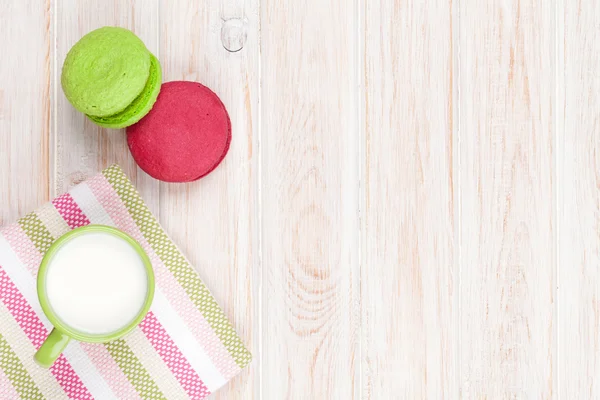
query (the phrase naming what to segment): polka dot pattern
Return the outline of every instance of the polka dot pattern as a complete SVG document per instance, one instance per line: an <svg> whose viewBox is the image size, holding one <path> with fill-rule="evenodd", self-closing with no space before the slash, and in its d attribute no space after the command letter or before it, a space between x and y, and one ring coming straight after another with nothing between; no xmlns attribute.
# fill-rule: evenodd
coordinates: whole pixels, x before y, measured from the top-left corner
<svg viewBox="0 0 600 400"><path fill-rule="evenodd" d="M34 245L23 230L19 224L12 224L2 230L2 234L11 246L19 256L21 260L32 275L36 277L42 258L39 251Z"/></svg>
<svg viewBox="0 0 600 400"><path fill-rule="evenodd" d="M0 299L5 305L13 316L20 327L35 347L40 347L49 332L38 317L27 301L12 282L4 270L0 268ZM91 395L62 353L50 370L69 397L73 399L92 399Z"/></svg>
<svg viewBox="0 0 600 400"><path fill-rule="evenodd" d="M44 397L20 361L10 347L4 338L0 334L0 353L3 357L0 357L0 368L8 378L21 398L31 400L43 400Z"/></svg>
<svg viewBox="0 0 600 400"><path fill-rule="evenodd" d="M194 269L187 261L162 229L133 186L118 166L112 166L103 171L104 175L111 184L129 211L141 231L156 253L175 277L179 283L185 290L191 300L202 313L240 368L244 368L251 360L251 355L243 344L224 314Z"/></svg>
<svg viewBox="0 0 600 400"><path fill-rule="evenodd" d="M180 351L151 311L142 322L140 327L153 346L186 392L193 399L202 399L211 394L200 378Z"/></svg>
<svg viewBox="0 0 600 400"><path fill-rule="evenodd" d="M11 267L26 268L30 278L35 280L43 256L58 237L72 229L92 223L115 225L134 236L145 248L155 266L155 278L162 283L168 300L193 334L212 364L221 375L221 381L216 386L214 371L203 378L204 368L195 370L188 360L189 355L175 343L161 324L162 318L150 312L138 329L138 339L145 343L144 352L132 344L131 337L106 344L98 344L94 351L82 344L89 358L115 395L126 393L130 395L116 397L149 399L180 398L203 399L211 394L205 382L215 389L235 375L250 362L251 356L214 299L193 268L167 236L119 167L114 166L45 206L21 219L17 223L1 228L0 232L18 259L20 265ZM0 265L0 300L14 319L14 323L25 333L21 339L29 346L40 347L50 331L40 311L34 294L26 299L11 280L13 276ZM11 348L15 343L3 341L0 335L0 386L10 385L8 391L0 390L0 399L17 398L38 399L50 394L45 386L35 387L39 380L31 380L29 363L21 366L19 356ZM48 371L56 388L72 399L91 399L96 387L86 388L71 364L62 354ZM119 386L111 378L115 373L120 379ZM178 394L169 393L173 388L177 385ZM93 192L81 188L94 187ZM99 221L100 215L107 221Z"/></svg>
<svg viewBox="0 0 600 400"><path fill-rule="evenodd" d="M132 383L143 399L148 400L159 400L167 398L160 390L147 371L123 339L121 339L106 344L106 347L111 355L122 369L125 374Z"/></svg>
<svg viewBox="0 0 600 400"><path fill-rule="evenodd" d="M52 201L52 203L61 216L67 223L71 229L74 229L83 226L89 225L90 221L81 210L72 197L69 193L65 193Z"/></svg>
<svg viewBox="0 0 600 400"><path fill-rule="evenodd" d="M225 379L229 380L240 372L240 368L233 359L228 351L200 312L191 301L183 289L147 241L126 207L107 179L102 175L98 175L91 178L85 183L102 206L116 227L126 232L139 242L151 259L154 269L156 283L178 314L185 320L187 327L202 345L203 349Z"/></svg>
<svg viewBox="0 0 600 400"><path fill-rule="evenodd" d="M18 221L19 224L41 254L45 254L53 242L54 241L50 233L38 216L34 213L30 213Z"/></svg>

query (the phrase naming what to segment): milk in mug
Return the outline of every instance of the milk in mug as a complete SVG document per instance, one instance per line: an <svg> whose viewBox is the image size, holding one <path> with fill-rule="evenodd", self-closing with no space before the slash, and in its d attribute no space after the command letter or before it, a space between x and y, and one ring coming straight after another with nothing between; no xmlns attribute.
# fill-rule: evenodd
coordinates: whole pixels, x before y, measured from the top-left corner
<svg viewBox="0 0 600 400"><path fill-rule="evenodd" d="M90 232L75 237L64 243L49 262L46 274L46 293L49 305L60 320L72 329L90 335L104 335L116 332L130 323L137 317L144 306L148 289L148 276L143 260L136 250L124 239L109 233L99 232Z"/></svg>

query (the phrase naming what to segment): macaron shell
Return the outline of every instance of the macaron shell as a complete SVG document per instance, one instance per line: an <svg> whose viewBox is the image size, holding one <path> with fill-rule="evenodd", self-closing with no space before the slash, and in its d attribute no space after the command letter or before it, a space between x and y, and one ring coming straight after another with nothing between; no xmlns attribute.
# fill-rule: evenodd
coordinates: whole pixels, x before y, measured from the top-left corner
<svg viewBox="0 0 600 400"><path fill-rule="evenodd" d="M120 112L133 102L143 90L149 77L151 60L149 52L142 41L133 33L127 29L115 27L104 27L86 34L73 46L67 55L62 69L61 82L66 97L76 109L86 114L94 116L109 116Z"/></svg>
<svg viewBox="0 0 600 400"><path fill-rule="evenodd" d="M137 122L147 114L151 109L156 101L161 87L162 77L162 72L160 62L151 54L151 59L150 74L145 87L140 95L124 110L114 115L106 117L102 117L87 115L91 120L100 126L113 129L120 129L131 125Z"/></svg>
<svg viewBox="0 0 600 400"><path fill-rule="evenodd" d="M143 170L154 178L168 182L189 182L199 179L214 170L224 158L229 148L231 140L231 122L224 105L214 92L197 82L175 81L163 84L154 107L146 116L137 123L127 128L127 136L128 144L134 159Z"/></svg>

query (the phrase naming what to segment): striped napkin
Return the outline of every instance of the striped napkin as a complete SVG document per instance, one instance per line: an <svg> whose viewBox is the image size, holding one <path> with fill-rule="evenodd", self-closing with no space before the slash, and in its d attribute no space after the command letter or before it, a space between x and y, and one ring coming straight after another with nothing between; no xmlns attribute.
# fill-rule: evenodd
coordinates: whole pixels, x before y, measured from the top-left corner
<svg viewBox="0 0 600 400"><path fill-rule="evenodd" d="M216 391L250 362L250 354L193 268L172 242L152 215L129 180L118 166L112 166L15 223L0 230L0 399L147 399L201 399ZM150 311L141 324L125 338L106 344L92 344L72 341L51 369L44 369L34 364L33 355L52 328L42 311L36 293L36 275L42 257L54 240L70 230L88 224L100 224L113 226L128 233L142 245L153 263L156 285L155 297Z"/></svg>

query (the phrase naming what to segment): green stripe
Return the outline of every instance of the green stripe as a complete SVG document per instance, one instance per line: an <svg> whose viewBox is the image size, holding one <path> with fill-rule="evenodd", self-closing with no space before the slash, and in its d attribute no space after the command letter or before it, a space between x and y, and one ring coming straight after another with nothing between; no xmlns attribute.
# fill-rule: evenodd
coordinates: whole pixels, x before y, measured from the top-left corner
<svg viewBox="0 0 600 400"><path fill-rule="evenodd" d="M134 220L153 249L187 293L189 297L206 319L238 365L243 368L250 362L252 357L239 338L223 312L214 299L193 268L185 259L162 229L133 186L119 167L114 165L102 172L122 200Z"/></svg>
<svg viewBox="0 0 600 400"><path fill-rule="evenodd" d="M106 344L106 348L137 391L143 399L165 399L165 397L142 364L129 347L124 340L120 339Z"/></svg>
<svg viewBox="0 0 600 400"><path fill-rule="evenodd" d="M44 397L28 373L25 368L4 338L0 334L0 367L8 378L13 386L19 394L21 398L30 400L44 399Z"/></svg>
<svg viewBox="0 0 600 400"><path fill-rule="evenodd" d="M147 371L126 343L122 340L105 344L105 346L115 361L139 394L145 399L164 399L165 397L152 379ZM29 215L20 220L21 226L28 226L23 228L30 239L35 243L37 248L44 247L48 242L53 243L55 239L46 228L37 215L33 218ZM36 243L36 239L40 244ZM41 225L38 224L38 220Z"/></svg>
<svg viewBox="0 0 600 400"><path fill-rule="evenodd" d="M45 254L54 241L52 236L39 217L35 213L31 213L17 221L27 235L34 244L41 254Z"/></svg>

